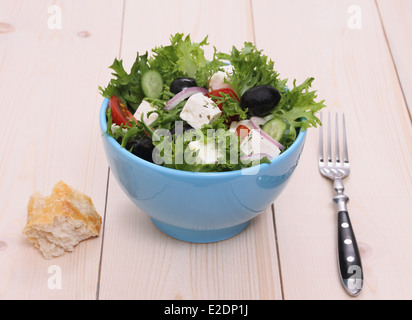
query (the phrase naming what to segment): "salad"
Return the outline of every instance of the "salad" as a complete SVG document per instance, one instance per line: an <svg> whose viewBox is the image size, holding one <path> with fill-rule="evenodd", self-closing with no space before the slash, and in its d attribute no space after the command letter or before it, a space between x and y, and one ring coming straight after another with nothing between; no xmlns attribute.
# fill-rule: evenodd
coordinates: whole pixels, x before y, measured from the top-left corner
<svg viewBox="0 0 412 320"><path fill-rule="evenodd" d="M321 124L315 113L325 107L324 101L316 102L316 91L310 90L314 78L309 78L297 85L295 80L292 87L287 87L287 79L281 79L278 72L274 71L274 62L261 52L251 42L245 42L243 48L239 49L233 46L229 53L220 52L214 47L213 58L206 59L204 48L208 45L207 38L198 43L192 41L189 35L178 33L171 36L169 45L155 47L150 54L138 55L129 73L125 71L122 60L115 59L110 67L114 72L113 77L105 88L99 87L103 97L110 99L107 111L107 134L114 138L123 147L138 157L157 164L179 170L203 172L216 172L236 170L264 163L268 163L290 147L300 131Z"/></svg>

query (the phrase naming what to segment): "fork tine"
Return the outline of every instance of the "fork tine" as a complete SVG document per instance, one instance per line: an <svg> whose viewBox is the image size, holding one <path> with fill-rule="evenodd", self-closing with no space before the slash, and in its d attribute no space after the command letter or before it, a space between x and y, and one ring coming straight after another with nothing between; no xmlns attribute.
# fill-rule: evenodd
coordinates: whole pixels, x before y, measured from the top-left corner
<svg viewBox="0 0 412 320"><path fill-rule="evenodd" d="M340 157L339 140L339 134L338 113L336 113L335 126L335 161L337 165L340 165Z"/></svg>
<svg viewBox="0 0 412 320"><path fill-rule="evenodd" d="M328 113L328 130L327 135L328 133L327 140L327 155L326 153L327 160L329 165L332 164L332 159L331 142L331 120L330 113Z"/></svg>
<svg viewBox="0 0 412 320"><path fill-rule="evenodd" d="M319 125L319 144L318 149L319 147L318 153L319 151L319 162L323 162L324 161L323 156L323 129L322 131L323 126L323 114L321 111L320 116L320 120L322 124L320 127Z"/></svg>
<svg viewBox="0 0 412 320"><path fill-rule="evenodd" d="M345 115L343 112L343 129L342 127L343 135L343 159L344 163L349 163L348 152L347 144L346 131Z"/></svg>

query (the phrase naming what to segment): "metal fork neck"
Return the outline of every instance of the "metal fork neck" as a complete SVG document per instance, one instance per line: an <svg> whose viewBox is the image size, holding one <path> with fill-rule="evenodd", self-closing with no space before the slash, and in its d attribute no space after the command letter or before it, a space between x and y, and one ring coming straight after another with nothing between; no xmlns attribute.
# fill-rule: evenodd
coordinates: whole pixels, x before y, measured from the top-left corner
<svg viewBox="0 0 412 320"><path fill-rule="evenodd" d="M333 186L336 193L336 194L333 199L333 201L337 204L338 208L338 212L343 211L347 211L347 202L349 201L349 197L344 194L344 186L341 178L337 176L334 180L334 182Z"/></svg>

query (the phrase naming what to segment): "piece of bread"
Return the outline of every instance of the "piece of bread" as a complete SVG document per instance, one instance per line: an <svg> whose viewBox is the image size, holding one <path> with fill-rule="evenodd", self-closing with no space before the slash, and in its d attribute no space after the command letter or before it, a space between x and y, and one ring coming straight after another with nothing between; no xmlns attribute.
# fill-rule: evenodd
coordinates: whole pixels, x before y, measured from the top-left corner
<svg viewBox="0 0 412 320"><path fill-rule="evenodd" d="M42 253L45 258L49 259L63 255L66 252L71 252L77 244L81 241L94 236L99 236L102 222L102 219L96 211L91 199L84 194L72 188L60 180L54 187L50 196L44 197L38 192L33 194L30 198L27 208L28 212L27 223L23 231L23 235L31 241Z"/></svg>

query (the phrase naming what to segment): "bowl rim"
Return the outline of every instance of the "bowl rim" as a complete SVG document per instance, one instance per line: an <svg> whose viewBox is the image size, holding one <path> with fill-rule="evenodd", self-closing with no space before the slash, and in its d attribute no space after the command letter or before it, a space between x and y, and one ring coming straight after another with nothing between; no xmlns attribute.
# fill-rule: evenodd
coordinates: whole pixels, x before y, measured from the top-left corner
<svg viewBox="0 0 412 320"><path fill-rule="evenodd" d="M292 153L303 143L306 136L307 130L300 130L296 139L288 149L272 160L270 164L266 163L260 164L259 165L247 168L230 171L218 172L194 172L175 169L166 167L153 163L149 162L134 155L121 146L115 139L107 134L107 128L106 111L109 105L109 99L105 97L102 103L99 114L99 120L102 137L103 139L107 139L108 143L118 150L121 154L132 162L167 174L183 176L192 178L197 177L232 177L244 175L251 175L249 171L256 171L256 167L261 167L258 172L260 172L261 168L275 166L291 153Z"/></svg>

